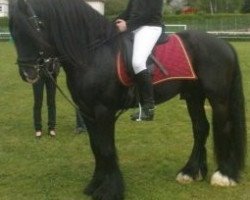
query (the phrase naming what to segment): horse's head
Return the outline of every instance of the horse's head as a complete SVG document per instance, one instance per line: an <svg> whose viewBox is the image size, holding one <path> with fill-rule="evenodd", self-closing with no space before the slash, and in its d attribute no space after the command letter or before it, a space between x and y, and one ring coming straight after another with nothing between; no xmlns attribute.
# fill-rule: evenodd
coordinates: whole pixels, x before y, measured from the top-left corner
<svg viewBox="0 0 250 200"><path fill-rule="evenodd" d="M115 25L95 10L84 1L80 0L10 0L10 7L9 11L10 19L10 31L16 47L18 57L17 62L19 66L22 78L30 82L34 82L38 77L40 69L46 68L52 64L54 59L51 58L59 57L62 64L66 69L77 68L90 68L93 61L94 53L97 49L106 45L115 46L113 38L118 35Z"/></svg>
<svg viewBox="0 0 250 200"><path fill-rule="evenodd" d="M40 18L33 7L36 4L31 4L26 0L13 0L10 4L10 31L14 41L16 47L17 53L17 63L19 67L19 71L21 76L24 81L31 83L35 83L39 79L39 75L42 71L46 71L51 72L54 70L58 70L58 63L55 57L55 52L51 45L51 40L47 30L46 25Z"/></svg>

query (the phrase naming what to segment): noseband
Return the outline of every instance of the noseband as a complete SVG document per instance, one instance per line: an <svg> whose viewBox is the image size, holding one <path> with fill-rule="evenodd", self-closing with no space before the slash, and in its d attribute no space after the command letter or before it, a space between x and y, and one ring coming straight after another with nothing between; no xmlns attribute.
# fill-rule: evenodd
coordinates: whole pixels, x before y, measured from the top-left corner
<svg viewBox="0 0 250 200"><path fill-rule="evenodd" d="M39 75L39 71L44 71L45 73L49 73L51 74L57 70L58 70L59 63L59 59L56 57L46 57L45 50L46 49L41 47L39 50L39 57L35 60L29 60L29 61L17 59L17 64L21 67L29 67L33 68ZM43 24L43 23L35 13L34 9L32 7L28 2L29 1L25 0L24 1L27 7L27 12L30 17L28 19L31 25L35 30L37 35L41 38L43 38L41 25Z"/></svg>
<svg viewBox="0 0 250 200"><path fill-rule="evenodd" d="M58 73L59 69L59 61L57 57L52 58L52 57L47 58L43 58L41 55L34 63L35 64L30 64L33 62L27 61L17 60L17 64L22 68L22 67L29 68L33 68L36 72L38 75L40 71L42 71L46 73L44 74L48 74L52 75L54 73Z"/></svg>

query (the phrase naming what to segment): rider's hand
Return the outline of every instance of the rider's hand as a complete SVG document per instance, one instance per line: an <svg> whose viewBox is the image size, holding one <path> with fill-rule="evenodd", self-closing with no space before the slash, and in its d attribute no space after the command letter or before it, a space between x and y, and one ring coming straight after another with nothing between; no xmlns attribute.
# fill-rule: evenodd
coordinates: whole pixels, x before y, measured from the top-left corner
<svg viewBox="0 0 250 200"><path fill-rule="evenodd" d="M123 32L127 30L127 26L126 21L121 19L117 19L115 22L116 25L119 31L119 32Z"/></svg>

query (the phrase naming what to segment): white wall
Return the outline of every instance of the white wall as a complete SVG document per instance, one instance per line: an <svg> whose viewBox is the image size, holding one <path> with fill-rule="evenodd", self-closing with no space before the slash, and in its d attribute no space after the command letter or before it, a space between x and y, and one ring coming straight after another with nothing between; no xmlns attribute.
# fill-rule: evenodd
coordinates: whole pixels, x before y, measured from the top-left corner
<svg viewBox="0 0 250 200"><path fill-rule="evenodd" d="M180 10L188 4L188 1L186 0L171 0L169 4L171 8L177 11L179 11Z"/></svg>
<svg viewBox="0 0 250 200"><path fill-rule="evenodd" d="M89 5L95 9L100 13L103 15L104 15L104 8L105 10L104 2L100 1L96 0L98 1L92 1L94 0L91 1L85 0Z"/></svg>
<svg viewBox="0 0 250 200"><path fill-rule="evenodd" d="M8 1L6 0L0 0L0 17L4 17L8 16Z"/></svg>

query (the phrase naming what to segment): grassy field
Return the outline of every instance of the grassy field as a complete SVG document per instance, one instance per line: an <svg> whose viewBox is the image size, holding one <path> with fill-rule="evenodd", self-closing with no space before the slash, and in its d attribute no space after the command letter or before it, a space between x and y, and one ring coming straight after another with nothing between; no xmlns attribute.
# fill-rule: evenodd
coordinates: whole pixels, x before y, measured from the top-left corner
<svg viewBox="0 0 250 200"><path fill-rule="evenodd" d="M15 51L12 43L2 42L0 46L0 163L0 200L86 200L90 199L81 192L91 178L93 167L93 160L87 134L74 134L75 122L74 110L61 95L57 93L57 122L57 137L53 139L46 135L39 140L34 138L32 123L32 108L33 100L31 86L21 81L15 64ZM176 173L186 162L192 147L192 135L190 121L183 101L177 98L157 107L156 120L151 123L135 123L130 121L128 116L133 111L131 110L122 115L117 124L116 131L117 146L120 158L120 162L126 184L126 200L211 200L215 199L240 200L250 200L250 162L248 158L246 168L242 175L241 183L237 187L231 188L217 188L209 185L210 174L216 169L212 153L211 134L207 145L208 153L209 177L204 181L194 183L190 185L179 185L175 180ZM246 102L248 131L250 123L250 43L233 42L238 52L243 73ZM64 74L60 73L59 83L66 91ZM46 105L43 109L44 128L46 124L47 114ZM248 147L250 142L248 138Z"/></svg>

